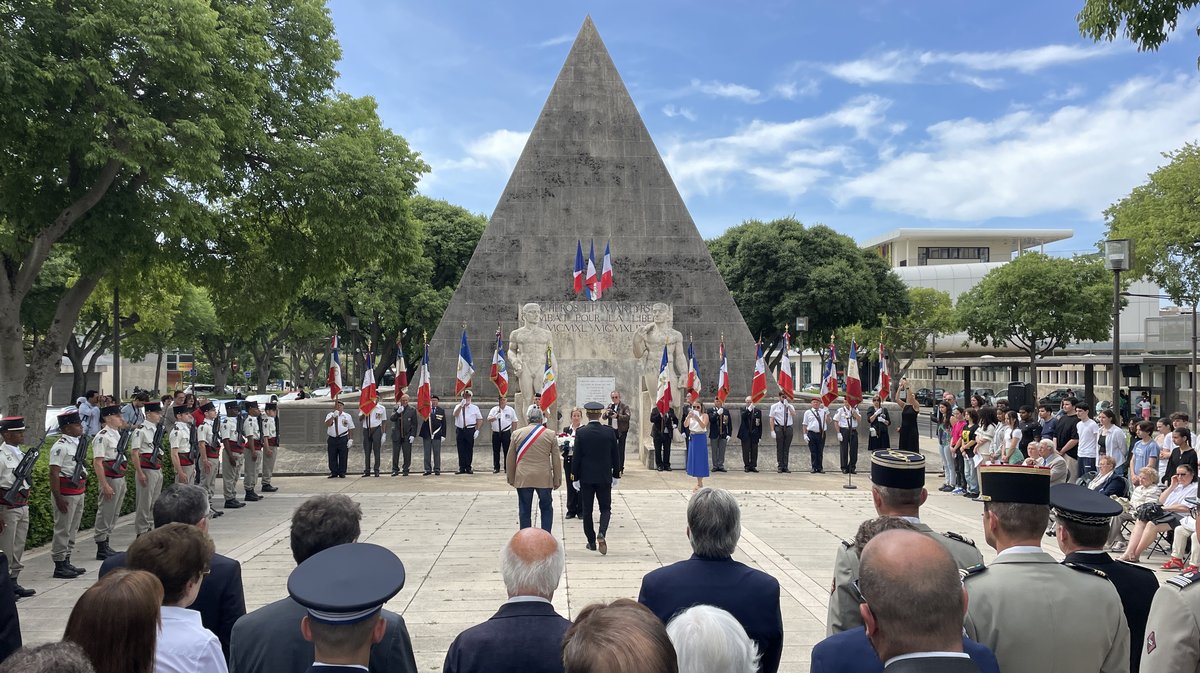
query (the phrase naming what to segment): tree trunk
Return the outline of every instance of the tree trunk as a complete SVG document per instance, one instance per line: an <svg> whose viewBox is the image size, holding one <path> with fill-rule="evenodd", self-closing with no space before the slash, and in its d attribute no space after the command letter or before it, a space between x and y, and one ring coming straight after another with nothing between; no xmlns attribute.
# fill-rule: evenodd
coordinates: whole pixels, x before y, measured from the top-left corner
<svg viewBox="0 0 1200 673"><path fill-rule="evenodd" d="M159 380L161 374L162 364L164 356L163 348L157 348L155 373L153 383L155 395L161 395L168 388L165 381L162 390L158 389Z"/></svg>
<svg viewBox="0 0 1200 673"><path fill-rule="evenodd" d="M1033 385L1034 393L1034 399L1031 403L1036 406L1040 397L1037 386L1037 365L1036 361L1037 353L1036 349L1032 349L1029 351L1030 361L1029 372L1030 376L1029 381Z"/></svg>
<svg viewBox="0 0 1200 673"><path fill-rule="evenodd" d="M84 394L86 387L86 372L83 366L83 358L84 354L78 344L74 335L67 340L65 354L72 366L72 389L70 398L72 401L76 400Z"/></svg>

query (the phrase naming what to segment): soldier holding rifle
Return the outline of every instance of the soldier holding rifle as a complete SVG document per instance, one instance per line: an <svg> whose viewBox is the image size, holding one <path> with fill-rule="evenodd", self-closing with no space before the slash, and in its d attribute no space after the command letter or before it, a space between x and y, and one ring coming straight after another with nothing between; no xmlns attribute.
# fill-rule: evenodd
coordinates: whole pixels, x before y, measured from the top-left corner
<svg viewBox="0 0 1200 673"><path fill-rule="evenodd" d="M49 481L53 519L52 558L55 568L52 577L62 579L72 579L85 573L86 569L74 566L70 560L83 514L87 475L87 451L89 440L83 433L83 419L78 411L72 409L58 415L57 420L61 434L52 447L49 465Z"/></svg>
<svg viewBox="0 0 1200 673"><path fill-rule="evenodd" d="M0 550L10 559L10 574L13 584L13 591L17 598L32 596L36 591L22 587L16 582L23 566L21 562L29 526L28 498L33 467L40 453L35 447L24 453L19 445L23 442L25 427L23 417L11 416L0 419L0 432L4 441L0 448L0 543Z"/></svg>
<svg viewBox="0 0 1200 673"><path fill-rule="evenodd" d="M103 426L92 442L93 471L98 475L103 475L99 482L99 501L94 530L94 540L97 546L96 560L104 560L117 553L107 544L124 500L126 489L125 475L129 461L126 453L132 430L122 428L124 423L120 406L111 405L100 408L101 422Z"/></svg>
<svg viewBox="0 0 1200 673"><path fill-rule="evenodd" d="M132 448L136 453L138 460L134 463L136 472L136 502L134 526L136 535L140 536L153 528L153 505L162 489L162 476L161 469L163 428L161 424L162 416L162 406L160 402L148 402L143 405L144 418L137 426L132 435L131 442Z"/></svg>

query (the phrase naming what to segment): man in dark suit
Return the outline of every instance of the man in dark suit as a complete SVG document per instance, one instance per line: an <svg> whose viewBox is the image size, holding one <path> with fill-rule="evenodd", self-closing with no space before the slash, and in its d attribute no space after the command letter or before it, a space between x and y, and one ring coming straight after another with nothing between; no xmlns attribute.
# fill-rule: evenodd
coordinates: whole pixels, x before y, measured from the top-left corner
<svg viewBox="0 0 1200 673"><path fill-rule="evenodd" d="M654 448L655 466L657 471L671 471L670 462L671 443L673 439L674 429L679 426L679 420L673 408L669 408L667 413L663 414L656 406L650 412L651 436Z"/></svg>
<svg viewBox="0 0 1200 673"><path fill-rule="evenodd" d="M630 429L631 409L628 404L623 402L619 391L613 390L610 394L611 404L605 409L601 419L617 432L619 456L618 467L619 474L623 474L624 468L627 437Z"/></svg>
<svg viewBox="0 0 1200 673"><path fill-rule="evenodd" d="M744 472L757 472L758 449L762 434L762 411L755 406L751 398L747 396L745 406L741 411L737 436L741 442L744 467Z"/></svg>
<svg viewBox="0 0 1200 673"><path fill-rule="evenodd" d="M596 402L589 402L584 406L588 422L576 431L576 442L571 471L580 494L581 511L588 550L599 550L603 556L607 553L606 535L611 515L611 491L619 482L619 446L616 431L600 423L600 416L605 406ZM600 515L598 536L593 524L593 509L595 501L599 503Z"/></svg>
<svg viewBox="0 0 1200 673"><path fill-rule="evenodd" d="M884 668L866 635L864 626L831 635L815 645L811 653L810 673L882 673ZM982 673L1001 673L994 654L985 646L963 636L963 650Z"/></svg>
<svg viewBox="0 0 1200 673"><path fill-rule="evenodd" d="M725 456L728 439L732 432L732 420L730 412L724 405L722 400L716 398L712 407L708 410L709 420L709 446L713 472L725 472Z"/></svg>
<svg viewBox="0 0 1200 673"><path fill-rule="evenodd" d="M410 398L407 393L403 393L390 418L392 422L392 476L402 475L408 476L411 466L413 445L419 429L420 421L415 405L410 404ZM400 461L402 453L403 459L402 467Z"/></svg>
<svg viewBox="0 0 1200 673"><path fill-rule="evenodd" d="M712 605L730 613L756 643L761 656L759 670L763 673L774 673L778 670L783 644L783 625L780 604L780 588L777 579L731 559L740 537L740 510L735 498L727 491L703 487L692 496L687 509L688 534L694 553L691 558L648 573L643 579L638 601L648 607L665 625L678 611L700 604Z"/></svg>
<svg viewBox="0 0 1200 673"><path fill-rule="evenodd" d="M314 661L314 646L302 635L300 623L307 613L305 607L289 596L245 615L233 629L229 673L304 673ZM297 508L292 518L290 541L293 557L298 564L329 548L355 542L360 535L361 507L344 494L328 494L311 498ZM381 617L386 624L382 639L371 647L369 670L375 672L416 673L416 666L410 638L403 617L383 609Z"/></svg>
<svg viewBox="0 0 1200 673"><path fill-rule="evenodd" d="M445 659L442 673L563 673L561 642L571 622L556 613L551 603L564 569L565 557L562 548L551 534L539 528L524 528L511 538L503 550L501 572L509 598L488 621L470 628L459 634L451 645Z"/></svg>
<svg viewBox="0 0 1200 673"><path fill-rule="evenodd" d="M16 595L12 590L13 582L9 574L9 563L6 555L0 552L0 662L5 659L14 652L22 647L22 638L19 618L16 606Z"/></svg>
<svg viewBox="0 0 1200 673"><path fill-rule="evenodd" d="M234 625L246 612L240 562L215 552L210 562L210 574L204 578L195 601L188 607L200 613L204 627L218 636L226 659L230 656L231 633ZM165 488L154 503L153 510L154 528L172 523L182 523L195 526L207 532L209 507L207 491L199 485L175 483ZM99 571L100 578L116 569L126 567L126 552L120 552L105 560Z"/></svg>
<svg viewBox="0 0 1200 673"><path fill-rule="evenodd" d="M1150 568L1115 560L1103 550L1107 540L1112 517L1120 514L1123 510L1120 504L1099 492L1076 484L1057 484L1050 488L1050 502L1056 523L1056 535L1060 549L1066 554L1063 564L1084 566L1103 572L1119 595L1130 631L1131 671L1139 671L1147 621L1154 596L1160 585L1155 574Z"/></svg>
<svg viewBox="0 0 1200 673"><path fill-rule="evenodd" d="M883 666L884 673L980 673L980 668L963 649L962 627L967 605L966 596L954 558L940 544L921 532L908 530L887 530L878 534L863 547L860 564L860 577L856 584L861 596L860 612L865 625L865 633Z"/></svg>

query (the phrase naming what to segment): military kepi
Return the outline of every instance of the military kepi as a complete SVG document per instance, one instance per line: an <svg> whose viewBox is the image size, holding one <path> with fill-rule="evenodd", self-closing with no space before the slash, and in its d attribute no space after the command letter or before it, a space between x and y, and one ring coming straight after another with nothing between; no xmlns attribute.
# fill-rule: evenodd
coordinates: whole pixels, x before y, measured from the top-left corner
<svg viewBox="0 0 1200 673"><path fill-rule="evenodd" d="M9 416L0 418L0 432L10 432L23 431L26 429L24 419L22 416Z"/></svg>
<svg viewBox="0 0 1200 673"><path fill-rule="evenodd" d="M82 419L78 411L74 410L70 410L57 415L57 422L60 428L65 428L70 425L75 424L82 424Z"/></svg>
<svg viewBox="0 0 1200 673"><path fill-rule="evenodd" d="M980 465L979 470L979 481L981 489L980 501L989 502L1042 505L1049 505L1050 481L1050 468L998 465Z"/></svg>
<svg viewBox="0 0 1200 673"><path fill-rule="evenodd" d="M287 585L290 596L307 610L310 618L326 624L341 625L360 622L373 616L383 605L403 588L405 580L404 566L396 555L384 547L368 543L348 543L329 548L314 555L303 562L291 573Z"/></svg>
<svg viewBox="0 0 1200 673"><path fill-rule="evenodd" d="M584 406L585 411L594 411L596 412L604 410L604 405L598 402L587 402Z"/></svg>
<svg viewBox="0 0 1200 673"><path fill-rule="evenodd" d="M1089 488L1076 484L1059 484L1051 487L1049 494L1050 502L1056 516L1066 520L1085 525L1098 526L1109 526L1112 518L1123 511L1122 506L1111 498Z"/></svg>
<svg viewBox="0 0 1200 673"><path fill-rule="evenodd" d="M877 486L904 489L918 489L924 487L925 479L925 459L923 455L914 452L895 450L880 450L872 453L871 464L871 481Z"/></svg>

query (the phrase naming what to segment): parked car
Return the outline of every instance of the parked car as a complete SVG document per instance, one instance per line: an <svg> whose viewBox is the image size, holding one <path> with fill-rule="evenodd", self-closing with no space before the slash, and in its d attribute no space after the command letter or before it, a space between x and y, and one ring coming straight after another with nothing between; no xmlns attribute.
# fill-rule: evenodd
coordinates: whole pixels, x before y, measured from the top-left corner
<svg viewBox="0 0 1200 673"><path fill-rule="evenodd" d="M1067 398L1069 396L1068 389L1062 388L1053 390L1053 391L1039 400L1039 404L1051 404L1057 406L1061 404L1062 400Z"/></svg>
<svg viewBox="0 0 1200 673"><path fill-rule="evenodd" d="M941 399L944 392L942 388L936 388L932 389L926 388L920 388L915 393L918 403L922 406L935 406Z"/></svg>
<svg viewBox="0 0 1200 673"><path fill-rule="evenodd" d="M988 405L994 404L995 392L992 388L976 388L971 391L971 395L977 394L983 397L984 401ZM957 403L965 409L969 407L969 400L965 390L961 390L956 394Z"/></svg>

